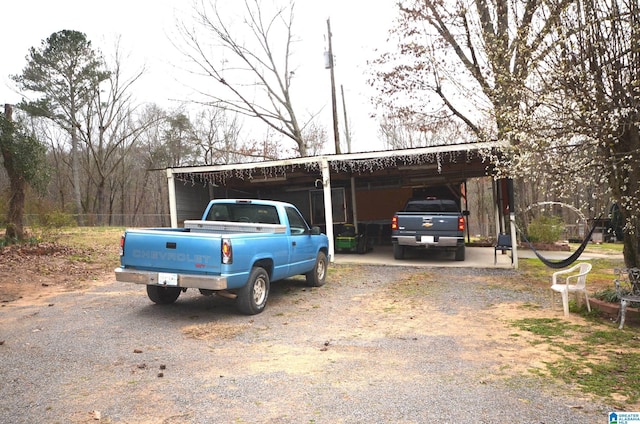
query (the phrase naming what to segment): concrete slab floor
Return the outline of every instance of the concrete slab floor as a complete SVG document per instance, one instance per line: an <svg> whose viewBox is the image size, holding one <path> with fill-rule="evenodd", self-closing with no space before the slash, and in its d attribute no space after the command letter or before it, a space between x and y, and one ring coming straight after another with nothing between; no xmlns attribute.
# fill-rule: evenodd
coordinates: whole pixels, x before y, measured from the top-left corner
<svg viewBox="0 0 640 424"><path fill-rule="evenodd" d="M424 250L412 252L407 252L405 259L401 260L394 259L391 245L374 246L373 250L364 254L336 252L334 260L335 264L363 264L397 266L432 267L488 268L505 269L511 269L511 251L502 254L501 250L497 252L497 262L494 266L494 247L466 247L465 261L455 261L453 252L449 253L435 250ZM571 255L571 252L561 251L546 251L541 253L546 259L557 260L564 259ZM600 257L622 258L622 254L616 255L607 255L588 253L583 253L579 260L587 260ZM518 249L518 258L532 258L536 255L529 249Z"/></svg>

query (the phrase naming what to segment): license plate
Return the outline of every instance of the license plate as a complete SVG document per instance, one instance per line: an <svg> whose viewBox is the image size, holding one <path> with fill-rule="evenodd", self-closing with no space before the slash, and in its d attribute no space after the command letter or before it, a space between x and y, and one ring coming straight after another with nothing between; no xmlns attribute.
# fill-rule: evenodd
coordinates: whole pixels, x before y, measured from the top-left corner
<svg viewBox="0 0 640 424"><path fill-rule="evenodd" d="M421 243L434 243L434 236L421 236Z"/></svg>
<svg viewBox="0 0 640 424"><path fill-rule="evenodd" d="M178 284L178 275L174 273L158 273L158 284L162 285L171 286L177 286Z"/></svg>

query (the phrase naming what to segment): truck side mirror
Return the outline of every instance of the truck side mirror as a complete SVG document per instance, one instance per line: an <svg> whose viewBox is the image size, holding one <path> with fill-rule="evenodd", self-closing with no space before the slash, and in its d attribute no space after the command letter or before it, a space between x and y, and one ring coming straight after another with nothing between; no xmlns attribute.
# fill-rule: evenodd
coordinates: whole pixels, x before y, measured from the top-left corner
<svg viewBox="0 0 640 424"><path fill-rule="evenodd" d="M311 229L310 234L313 235L320 235L321 233L321 231L319 227L317 226L313 226Z"/></svg>

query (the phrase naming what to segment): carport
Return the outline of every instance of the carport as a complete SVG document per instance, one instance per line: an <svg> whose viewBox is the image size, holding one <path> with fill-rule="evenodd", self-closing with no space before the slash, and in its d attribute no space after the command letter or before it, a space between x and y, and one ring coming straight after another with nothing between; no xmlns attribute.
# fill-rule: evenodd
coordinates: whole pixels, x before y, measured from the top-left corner
<svg viewBox="0 0 640 424"><path fill-rule="evenodd" d="M496 142L457 144L409 149L296 158L272 161L191 167L167 168L167 173L172 227L179 227L186 219L198 219L211 198L259 198L285 201L296 205L311 224L321 226L331 240L329 256L333 261L336 225L353 224L355 231L367 231L373 241L384 242L391 218L409 197L437 189L447 190L461 199L466 210L465 187L467 179L492 175L493 169L488 159L490 154L500 154L500 144ZM494 207L497 232L504 232L507 224L506 213L513 215L507 183L501 180L494 183ZM511 233L514 238L515 230L512 223Z"/></svg>

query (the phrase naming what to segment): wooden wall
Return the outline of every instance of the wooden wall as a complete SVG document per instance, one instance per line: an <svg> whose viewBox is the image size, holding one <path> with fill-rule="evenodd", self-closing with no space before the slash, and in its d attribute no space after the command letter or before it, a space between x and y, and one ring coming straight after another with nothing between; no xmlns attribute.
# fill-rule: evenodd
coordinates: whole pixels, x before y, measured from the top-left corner
<svg viewBox="0 0 640 424"><path fill-rule="evenodd" d="M407 201L412 195L412 188L389 188L386 189L356 190L357 212L358 220L362 222L367 221L379 221L386 220L390 221L394 213L402 209Z"/></svg>

